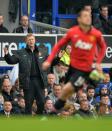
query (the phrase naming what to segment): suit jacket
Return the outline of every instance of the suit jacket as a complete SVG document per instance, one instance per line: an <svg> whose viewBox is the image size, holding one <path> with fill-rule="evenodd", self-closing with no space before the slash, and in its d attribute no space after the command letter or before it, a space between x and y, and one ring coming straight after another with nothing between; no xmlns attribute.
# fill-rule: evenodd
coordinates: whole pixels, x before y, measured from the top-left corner
<svg viewBox="0 0 112 131"><path fill-rule="evenodd" d="M13 30L13 33L24 33L24 30L22 26L19 27ZM28 33L33 33L32 29L29 27L28 28Z"/></svg>

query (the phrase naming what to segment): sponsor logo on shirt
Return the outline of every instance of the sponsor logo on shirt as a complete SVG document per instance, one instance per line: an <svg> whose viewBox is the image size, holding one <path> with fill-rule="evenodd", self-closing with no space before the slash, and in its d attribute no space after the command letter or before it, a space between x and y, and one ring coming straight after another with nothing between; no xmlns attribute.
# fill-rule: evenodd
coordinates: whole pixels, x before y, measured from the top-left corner
<svg viewBox="0 0 112 131"><path fill-rule="evenodd" d="M75 45L76 48L79 48L85 50L92 50L90 49L94 46L90 43L84 42L82 40L78 40Z"/></svg>

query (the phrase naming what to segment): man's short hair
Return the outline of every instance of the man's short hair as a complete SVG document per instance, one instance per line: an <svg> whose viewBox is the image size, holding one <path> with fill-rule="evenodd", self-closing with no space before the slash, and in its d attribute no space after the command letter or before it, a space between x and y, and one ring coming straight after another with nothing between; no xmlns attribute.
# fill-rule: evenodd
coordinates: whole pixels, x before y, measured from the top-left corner
<svg viewBox="0 0 112 131"><path fill-rule="evenodd" d="M32 33L28 33L25 38L25 42L27 39L28 38L33 36L34 37L35 37Z"/></svg>
<svg viewBox="0 0 112 131"><path fill-rule="evenodd" d="M107 94L103 94L103 96L102 94L100 98L102 99L102 97L109 97L109 95Z"/></svg>
<svg viewBox="0 0 112 131"><path fill-rule="evenodd" d="M87 89L87 93L89 89L94 89L95 90L94 86L92 85L88 85Z"/></svg>
<svg viewBox="0 0 112 131"><path fill-rule="evenodd" d="M55 84L54 83L53 88L57 86L60 86L61 88L63 87L59 84Z"/></svg>
<svg viewBox="0 0 112 131"><path fill-rule="evenodd" d="M89 103L88 100L81 100L80 103L81 104L85 102L88 102L89 105Z"/></svg>
<svg viewBox="0 0 112 131"><path fill-rule="evenodd" d="M99 8L99 10L102 10L102 8L108 8L108 5L100 5Z"/></svg>

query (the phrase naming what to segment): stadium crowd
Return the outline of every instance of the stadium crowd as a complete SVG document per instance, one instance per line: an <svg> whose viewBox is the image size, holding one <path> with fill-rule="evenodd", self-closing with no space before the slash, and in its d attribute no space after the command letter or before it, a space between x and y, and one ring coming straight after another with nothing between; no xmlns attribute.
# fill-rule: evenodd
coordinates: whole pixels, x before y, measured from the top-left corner
<svg viewBox="0 0 112 131"><path fill-rule="evenodd" d="M110 67L109 71L105 70L104 70L103 74L105 75L104 79L100 81L96 88L95 88L91 85L89 85L86 83L75 93L68 99L63 109L58 112L53 112L52 109L53 105L60 96L62 89L63 88L66 75L69 68L71 47L72 46L68 45L66 47L59 52L57 57L54 60L50 69L46 72L44 72L45 78L45 87L43 87L44 99L44 108L42 114L41 112L42 115L51 116L68 117L81 118L85 118L89 117L94 118L105 116L112 116L112 70ZM0 95L0 115L3 115L9 117L9 116L18 115L26 115L25 108L25 103L24 92L22 88L20 88L19 79L18 77L14 83L13 85L9 75L7 74L5 75L4 75L2 79L2 83ZM100 12L99 10L100 15L96 16L92 15L93 19L93 25L100 30L105 34L111 34L112 32L112 24L111 19L108 15L108 7L107 5L104 5L100 6ZM27 16L22 16L20 21L21 25L15 29L14 29L13 33L34 33L29 25L29 21ZM34 99L32 107L32 113L31 113L33 116L38 115L38 110L37 101ZM8 31L3 25L3 17L4 16L0 15L0 32L3 33L7 33ZM91 5L88 5L84 6L85 10L92 12L92 8ZM40 58L41 56L41 51L40 53ZM44 60L46 58L43 58L43 62ZM42 59L41 62L42 64Z"/></svg>
<svg viewBox="0 0 112 131"><path fill-rule="evenodd" d="M71 50L71 46L69 45L68 45L65 50L61 50L58 55L55 59L51 68L47 75L46 86L43 91L44 91L45 98L44 109L42 114L45 115L56 115L64 117L66 117L70 116L76 118L84 118L89 117L96 118L99 116L111 116L112 112L112 83L111 81L112 77L111 68L109 72L105 70L104 69L104 73L105 79L100 82L96 88L95 88L91 85L87 85L86 83L79 89L77 93L73 94L67 101L63 109L58 112L59 113L52 112L52 107L53 105L60 96L62 89L64 85L65 77L69 67L69 55ZM18 78L15 82L13 86L8 75L4 75L3 79L2 80L2 84L0 98L0 113L1 115L5 115L9 117L11 115L25 115L25 105L24 94L23 89L20 88ZM33 101L32 110L32 115L36 115L38 110L37 103L36 105L36 100Z"/></svg>

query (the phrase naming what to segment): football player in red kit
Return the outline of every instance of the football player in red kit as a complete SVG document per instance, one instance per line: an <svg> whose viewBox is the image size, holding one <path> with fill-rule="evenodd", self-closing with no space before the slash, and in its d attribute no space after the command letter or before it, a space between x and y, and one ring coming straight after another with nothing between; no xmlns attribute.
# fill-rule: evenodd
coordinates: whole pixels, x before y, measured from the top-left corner
<svg viewBox="0 0 112 131"><path fill-rule="evenodd" d="M92 82L93 81L89 79L89 75L92 70L92 67L94 60L97 46L98 48L98 54L96 62L95 67L97 71L101 71L101 62L105 55L106 48L106 44L101 32L92 26L92 20L91 15L88 11L84 10L81 10L77 18L79 25L77 26L72 27L68 32L54 47L51 53L47 59L43 64L43 69L46 70L51 64L54 58L60 49L64 46L69 42L71 42L71 46L72 48L70 58L71 62L70 63L70 67L68 72L67 79L65 86L63 88L62 93L60 97L55 104L54 107L56 110L61 109L64 105L69 96L70 96L82 86L86 80L90 81L91 83L89 84L93 84Z"/></svg>

